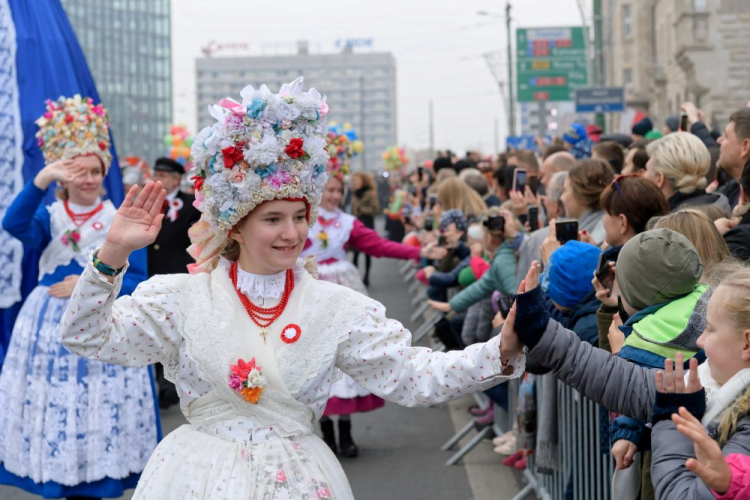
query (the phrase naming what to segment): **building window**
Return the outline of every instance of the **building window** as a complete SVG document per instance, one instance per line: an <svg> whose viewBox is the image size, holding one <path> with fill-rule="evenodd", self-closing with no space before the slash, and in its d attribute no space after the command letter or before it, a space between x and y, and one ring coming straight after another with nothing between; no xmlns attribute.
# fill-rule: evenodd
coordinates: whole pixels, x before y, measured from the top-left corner
<svg viewBox="0 0 750 500"><path fill-rule="evenodd" d="M624 39L628 39L632 38L633 34L633 25L632 6L628 4L622 5L622 15L623 31L623 35Z"/></svg>
<svg viewBox="0 0 750 500"><path fill-rule="evenodd" d="M697 12L705 12L706 10L706 0L693 0L694 11Z"/></svg>
<svg viewBox="0 0 750 500"><path fill-rule="evenodd" d="M623 82L624 86L630 86L632 83L632 69L625 69L623 73Z"/></svg>

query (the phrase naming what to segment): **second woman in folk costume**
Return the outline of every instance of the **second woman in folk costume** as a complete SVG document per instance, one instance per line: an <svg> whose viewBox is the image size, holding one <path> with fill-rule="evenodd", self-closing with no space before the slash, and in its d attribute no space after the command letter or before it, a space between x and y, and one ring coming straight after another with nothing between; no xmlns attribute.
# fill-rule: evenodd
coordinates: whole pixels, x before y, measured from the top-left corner
<svg viewBox="0 0 750 500"><path fill-rule="evenodd" d="M303 91L301 78L274 94L263 85L259 90L249 86L242 91L242 103L225 98L209 110L217 122L200 133L193 144L197 191L203 219L191 229L196 274L155 276L144 283L129 297L116 298L127 270L129 253L153 242L163 218L160 212L165 193L159 184L149 183L137 197L131 190L117 213L105 242L85 268L62 322L65 346L86 357L135 366L161 362L179 390L181 410L189 422L166 437L153 453L133 499L174 498L247 499L354 498L345 476L331 449L312 432L322 414L337 373L343 371L373 393L405 406L435 404L488 388L523 372L523 364L501 353L499 337L461 352L439 353L410 345L411 334L395 321L387 319L383 305L352 290L314 278L299 257L326 183L325 118L329 108L316 90Z"/></svg>
<svg viewBox="0 0 750 500"><path fill-rule="evenodd" d="M101 199L103 179L111 163L109 136L105 110L88 99L77 97L48 101L46 111L39 121L38 141L47 164L15 199L3 218L3 228L26 245L41 250L39 284L25 300L15 324L0 379L0 484L12 485L46 498L120 497L125 489L134 487L160 436L152 381L147 368L129 368L81 358L61 345L60 323L71 295L94 249L102 245L116 212L111 202ZM132 293L139 282L147 278L145 249L131 254L131 270L118 291L121 295ZM60 186L59 199L47 207L43 205L44 195L54 181Z"/></svg>
<svg viewBox="0 0 750 500"><path fill-rule="evenodd" d="M345 173L349 171L346 158L332 156L328 164L329 179L324 188L317 219L311 229L301 256L314 255L317 263L319 279L342 285L367 295L367 289L356 266L346 258L347 249L353 249L375 257L387 257L399 259L418 259L423 256L431 258L443 258L446 249L435 247L420 248L397 243L381 237L376 231L367 227L355 216L345 213L339 208L344 192ZM351 414L372 411L385 405L383 399L370 393L345 373L341 379L332 386L329 400L320 423L324 440L334 452L339 451L344 457L356 457L358 449L351 436ZM329 416L338 415L338 447L333 423Z"/></svg>

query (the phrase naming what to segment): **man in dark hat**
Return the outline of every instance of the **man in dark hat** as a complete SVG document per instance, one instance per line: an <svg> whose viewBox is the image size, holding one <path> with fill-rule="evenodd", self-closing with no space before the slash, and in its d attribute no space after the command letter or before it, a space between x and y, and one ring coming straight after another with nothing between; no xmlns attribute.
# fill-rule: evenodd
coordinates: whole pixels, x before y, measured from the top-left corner
<svg viewBox="0 0 750 500"><path fill-rule="evenodd" d="M161 229L154 243L148 246L148 268L149 276L160 274L182 273L187 272L187 265L194 262L187 252L190 242L188 234L189 228L200 219L201 214L193 205L194 197L179 190L180 183L185 172L184 167L178 162L168 158L159 158L155 163L153 175L153 181L161 181L167 194L162 211L165 215ZM180 401L174 385L163 377L163 369L161 365L157 365L156 376L159 387L159 405L164 410Z"/></svg>
<svg viewBox="0 0 750 500"><path fill-rule="evenodd" d="M159 158L156 162L154 167L153 180L162 182L163 187L167 192L162 211L165 215L160 232L155 242L148 247L148 266L149 276L160 274L182 273L187 272L187 265L194 262L187 252L190 242L188 234L189 228L200 219L201 214L193 205L194 197L179 190L180 183L185 172L184 167L178 162L168 158Z"/></svg>

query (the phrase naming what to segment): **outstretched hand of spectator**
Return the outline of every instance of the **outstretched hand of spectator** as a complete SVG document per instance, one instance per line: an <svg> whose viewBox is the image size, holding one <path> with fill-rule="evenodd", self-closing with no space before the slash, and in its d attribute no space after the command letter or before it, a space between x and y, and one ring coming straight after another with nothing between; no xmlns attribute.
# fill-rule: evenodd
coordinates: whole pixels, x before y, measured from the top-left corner
<svg viewBox="0 0 750 500"><path fill-rule="evenodd" d="M533 261L525 278L519 288L518 293L523 293L531 291L536 288L539 284L540 280L540 264L537 260Z"/></svg>
<svg viewBox="0 0 750 500"><path fill-rule="evenodd" d="M542 263L546 266L551 255L561 246L556 236L556 219L551 219L549 225L549 235L544 241L541 247L540 251L541 255Z"/></svg>
<svg viewBox="0 0 750 500"><path fill-rule="evenodd" d="M511 206L514 213L518 216L527 214L528 210L528 206L525 194L515 190L511 190L509 194L511 199Z"/></svg>
<svg viewBox="0 0 750 500"><path fill-rule="evenodd" d="M449 313L452 309L450 303L446 302L440 302L432 300L428 300L428 304L435 309L441 312L445 313Z"/></svg>
<svg viewBox="0 0 750 500"><path fill-rule="evenodd" d="M682 393L686 394L698 392L702 389L698 374L698 360L694 357L689 360L689 374L686 382L684 374L684 355L678 352L675 356L675 363L670 359L665 359L665 367L664 371L657 371L656 376L657 391L664 393Z"/></svg>
<svg viewBox="0 0 750 500"><path fill-rule="evenodd" d="M672 420L677 426L678 431L693 441L696 457L688 459L685 464L687 469L694 473L711 489L720 494L724 493L729 489L731 481L731 470L723 456L722 451L717 442L710 437L700 421L693 416L687 409L681 407L678 414L672 414Z"/></svg>
<svg viewBox="0 0 750 500"><path fill-rule="evenodd" d="M739 219L735 218L729 219L731 218L721 218L714 221L715 226L721 235L723 235L730 230L736 227L739 223Z"/></svg>
<svg viewBox="0 0 750 500"><path fill-rule="evenodd" d="M613 320L610 325L607 336L610 344L610 351L613 355L619 353L626 340L624 333L618 328L624 324L618 312L613 316Z"/></svg>

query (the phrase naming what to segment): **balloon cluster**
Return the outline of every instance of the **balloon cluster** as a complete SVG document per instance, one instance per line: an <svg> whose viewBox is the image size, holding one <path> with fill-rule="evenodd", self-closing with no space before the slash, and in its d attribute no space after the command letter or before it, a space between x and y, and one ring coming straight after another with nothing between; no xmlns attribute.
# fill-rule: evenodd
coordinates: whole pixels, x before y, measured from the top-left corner
<svg viewBox="0 0 750 500"><path fill-rule="evenodd" d="M186 168L186 171L190 169L190 149L193 143L193 138L184 126L180 125L171 125L169 134L165 135L163 140L167 150L167 157L178 162Z"/></svg>
<svg viewBox="0 0 750 500"><path fill-rule="evenodd" d="M387 171L395 173L400 173L403 168L409 161L405 153L404 149L396 146L392 146L383 153L382 157Z"/></svg>

